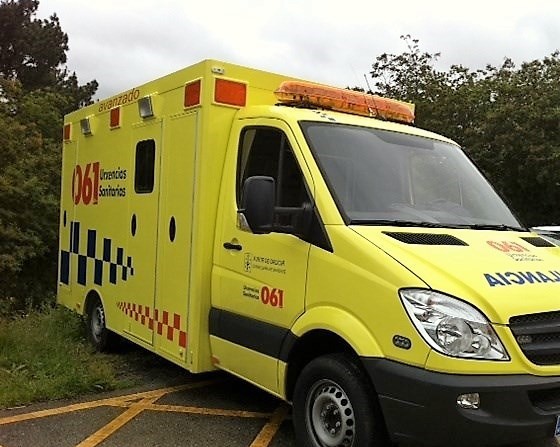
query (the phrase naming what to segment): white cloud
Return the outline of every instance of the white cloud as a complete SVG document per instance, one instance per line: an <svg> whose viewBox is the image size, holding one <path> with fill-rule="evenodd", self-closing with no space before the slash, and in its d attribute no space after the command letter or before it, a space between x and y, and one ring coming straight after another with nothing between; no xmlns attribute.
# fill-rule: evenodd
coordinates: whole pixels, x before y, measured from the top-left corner
<svg viewBox="0 0 560 447"><path fill-rule="evenodd" d="M400 53L406 48L398 36L408 34L420 39L421 50L442 53L441 63L444 68L452 64L461 64L474 68L482 68L488 63L499 66L506 55L518 63L547 56L560 45L560 32L556 24L560 21L560 1L546 0L531 3L519 0L505 1L472 0L464 3L437 0L385 2L370 0L274 0L187 0L97 0L93 2L80 2L73 0L42 0L38 14L44 18L56 11L70 40L68 67L77 73L82 83L95 78L100 84L99 97L106 97L207 58L214 58L336 85L364 85L363 75L368 72L376 57L383 52Z"/></svg>

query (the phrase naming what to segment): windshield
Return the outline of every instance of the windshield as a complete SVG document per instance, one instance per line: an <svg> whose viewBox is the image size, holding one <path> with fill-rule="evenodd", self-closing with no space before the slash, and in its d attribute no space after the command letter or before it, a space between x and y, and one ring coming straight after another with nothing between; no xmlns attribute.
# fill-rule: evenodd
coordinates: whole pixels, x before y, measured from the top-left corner
<svg viewBox="0 0 560 447"><path fill-rule="evenodd" d="M350 223L391 224L426 224L449 226L520 228L520 224L498 195L458 146L427 138L390 131L332 123L302 122L302 129L339 207Z"/></svg>

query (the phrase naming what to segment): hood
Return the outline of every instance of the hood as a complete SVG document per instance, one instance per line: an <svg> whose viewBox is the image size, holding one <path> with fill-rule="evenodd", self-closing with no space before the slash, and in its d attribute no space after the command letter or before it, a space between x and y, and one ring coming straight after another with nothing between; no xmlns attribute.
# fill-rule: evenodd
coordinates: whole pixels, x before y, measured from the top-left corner
<svg viewBox="0 0 560 447"><path fill-rule="evenodd" d="M534 233L528 232L433 228L406 228L371 226L351 226L352 230L388 254L413 273L431 288L460 298L478 307L493 323L507 324L512 316L560 310L560 248Z"/></svg>

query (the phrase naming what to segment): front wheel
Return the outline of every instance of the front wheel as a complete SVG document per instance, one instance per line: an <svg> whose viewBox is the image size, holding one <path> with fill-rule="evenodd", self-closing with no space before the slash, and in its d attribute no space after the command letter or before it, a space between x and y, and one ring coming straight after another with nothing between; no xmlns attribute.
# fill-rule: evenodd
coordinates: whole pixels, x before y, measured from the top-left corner
<svg viewBox="0 0 560 447"><path fill-rule="evenodd" d="M374 391L365 374L348 356L341 354L334 354L317 358L309 363L303 370L296 384L293 403L294 410L294 426L298 447L377 447L389 445L383 420Z"/></svg>

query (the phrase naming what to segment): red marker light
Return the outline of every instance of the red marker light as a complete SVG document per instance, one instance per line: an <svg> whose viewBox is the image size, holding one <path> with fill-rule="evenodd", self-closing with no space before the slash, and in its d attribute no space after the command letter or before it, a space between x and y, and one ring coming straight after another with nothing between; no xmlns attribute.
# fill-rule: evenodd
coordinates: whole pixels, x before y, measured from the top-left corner
<svg viewBox="0 0 560 447"><path fill-rule="evenodd" d="M66 124L65 123L63 130L63 140L66 142L70 141L71 137L71 130L72 128L70 123Z"/></svg>
<svg viewBox="0 0 560 447"><path fill-rule="evenodd" d="M215 102L239 107L243 107L246 105L247 89L247 85L244 83L221 79L216 79L214 97Z"/></svg>
<svg viewBox="0 0 560 447"><path fill-rule="evenodd" d="M120 107L116 107L110 110L110 125L111 129L120 127Z"/></svg>
<svg viewBox="0 0 560 447"><path fill-rule="evenodd" d="M185 84L184 97L184 108L192 107L196 106L200 104L201 84L201 79Z"/></svg>

